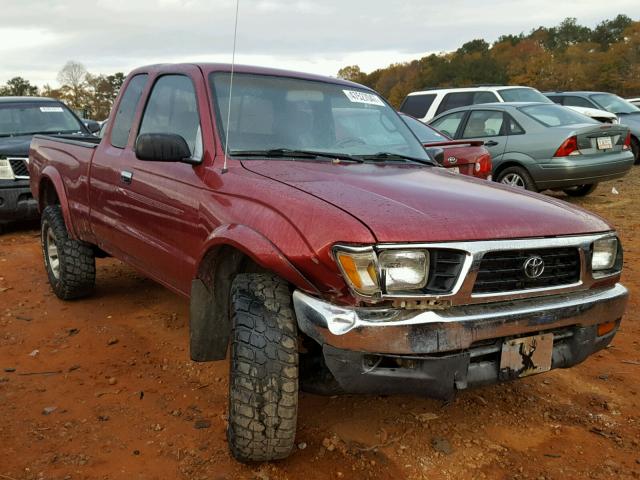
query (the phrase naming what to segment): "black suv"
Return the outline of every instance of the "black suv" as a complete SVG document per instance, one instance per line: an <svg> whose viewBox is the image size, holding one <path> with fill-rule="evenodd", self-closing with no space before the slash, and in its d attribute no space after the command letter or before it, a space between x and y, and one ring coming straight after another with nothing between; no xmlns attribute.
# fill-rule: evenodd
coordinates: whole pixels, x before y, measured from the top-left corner
<svg viewBox="0 0 640 480"><path fill-rule="evenodd" d="M38 215L36 205L31 195L29 183L28 158L29 145L34 134L69 134L88 135L92 133L74 113L62 103L54 99L35 97L0 97L0 230L11 221L32 219Z"/></svg>

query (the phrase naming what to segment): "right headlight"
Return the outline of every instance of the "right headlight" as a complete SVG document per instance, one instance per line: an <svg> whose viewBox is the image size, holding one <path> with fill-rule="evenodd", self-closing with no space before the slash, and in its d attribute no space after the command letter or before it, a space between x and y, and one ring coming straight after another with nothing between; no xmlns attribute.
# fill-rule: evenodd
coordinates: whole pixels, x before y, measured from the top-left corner
<svg viewBox="0 0 640 480"><path fill-rule="evenodd" d="M610 270L615 267L618 253L619 243L617 237L608 237L595 241L593 245L591 267L593 272L597 272L601 271Z"/></svg>
<svg viewBox="0 0 640 480"><path fill-rule="evenodd" d="M0 159L0 180L14 180L14 176L13 171L9 162L9 160L5 159Z"/></svg>
<svg viewBox="0 0 640 480"><path fill-rule="evenodd" d="M342 274L350 288L358 294L369 297L378 296L383 293L394 293L419 290L424 288L428 281L429 263L429 252L425 250L386 250L377 255L373 247L359 247L355 248L336 246L334 250L335 258Z"/></svg>

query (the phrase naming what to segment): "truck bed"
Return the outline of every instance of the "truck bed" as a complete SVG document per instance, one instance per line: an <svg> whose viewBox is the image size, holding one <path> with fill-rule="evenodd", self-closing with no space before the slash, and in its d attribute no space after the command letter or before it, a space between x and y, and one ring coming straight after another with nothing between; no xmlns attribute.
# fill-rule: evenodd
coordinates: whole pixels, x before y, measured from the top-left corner
<svg viewBox="0 0 640 480"><path fill-rule="evenodd" d="M34 197L38 203L42 193L41 188L49 183L53 184L57 182L61 183L68 201L67 221L69 225L71 233L81 237L91 232L89 221L89 184L88 180L92 158L96 148L102 139L98 137L71 135L35 135L32 140L29 152L29 167L31 179L31 189Z"/></svg>

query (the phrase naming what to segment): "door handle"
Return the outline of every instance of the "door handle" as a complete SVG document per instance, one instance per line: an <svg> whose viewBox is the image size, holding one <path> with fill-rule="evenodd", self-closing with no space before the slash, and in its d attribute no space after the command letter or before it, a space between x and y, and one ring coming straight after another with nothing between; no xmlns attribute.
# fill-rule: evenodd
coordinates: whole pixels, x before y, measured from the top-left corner
<svg viewBox="0 0 640 480"><path fill-rule="evenodd" d="M489 147L498 145L498 142L494 141L495 140L491 140L489 141L484 143L484 145Z"/></svg>
<svg viewBox="0 0 640 480"><path fill-rule="evenodd" d="M126 184L131 184L133 176L133 173L129 171L121 171L121 181Z"/></svg>

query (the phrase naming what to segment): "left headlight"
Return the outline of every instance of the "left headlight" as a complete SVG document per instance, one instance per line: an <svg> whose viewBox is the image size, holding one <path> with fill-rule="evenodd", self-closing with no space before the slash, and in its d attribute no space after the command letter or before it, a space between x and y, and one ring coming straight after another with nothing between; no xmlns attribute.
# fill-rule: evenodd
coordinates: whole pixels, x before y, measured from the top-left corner
<svg viewBox="0 0 640 480"><path fill-rule="evenodd" d="M372 247L353 248L336 246L334 250L336 260L343 276L352 290L363 296L375 296L383 293L395 293L422 289L427 284L429 268L429 252L425 250L384 250L378 256Z"/></svg>
<svg viewBox="0 0 640 480"><path fill-rule="evenodd" d="M598 240L593 243L592 259L591 266L594 272L613 269L616 264L618 249L618 240L615 236Z"/></svg>
<svg viewBox="0 0 640 480"><path fill-rule="evenodd" d="M14 180L14 174L10 164L9 160L0 158L0 180Z"/></svg>

